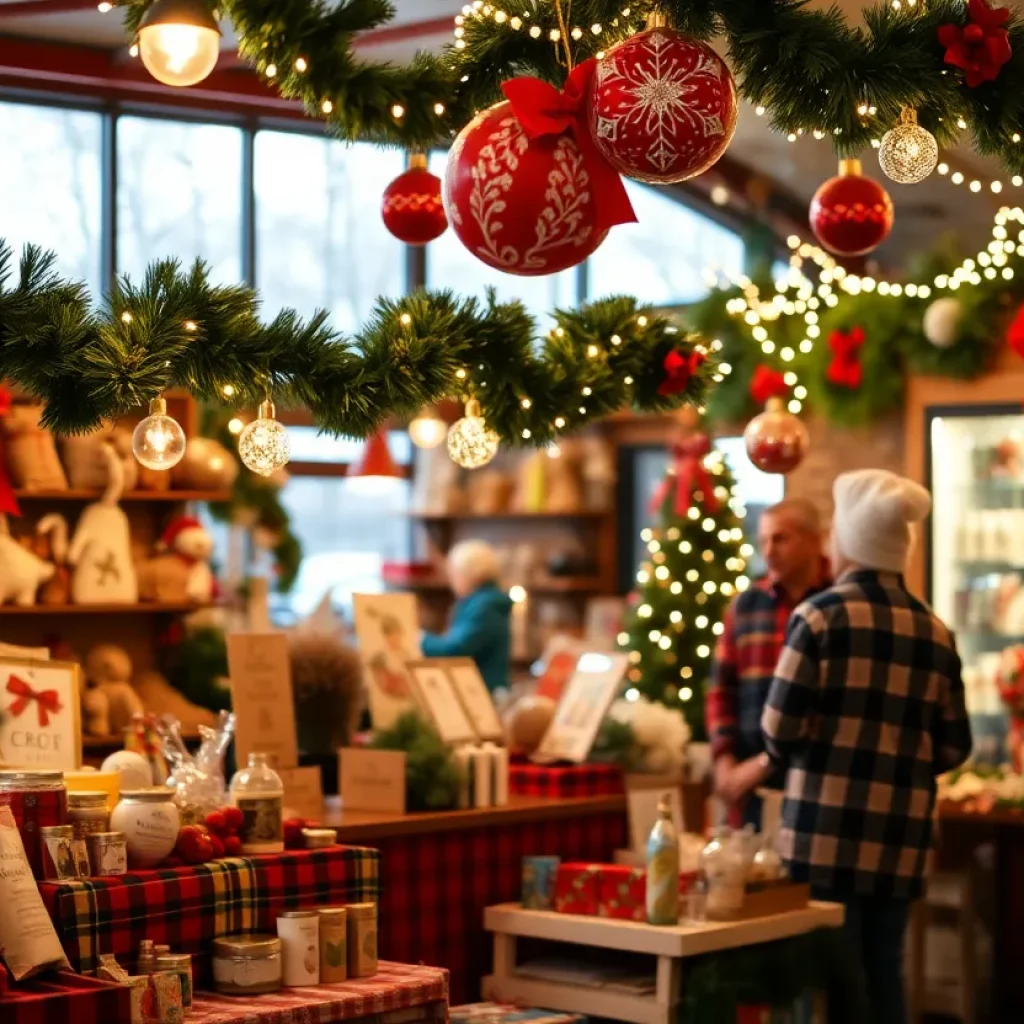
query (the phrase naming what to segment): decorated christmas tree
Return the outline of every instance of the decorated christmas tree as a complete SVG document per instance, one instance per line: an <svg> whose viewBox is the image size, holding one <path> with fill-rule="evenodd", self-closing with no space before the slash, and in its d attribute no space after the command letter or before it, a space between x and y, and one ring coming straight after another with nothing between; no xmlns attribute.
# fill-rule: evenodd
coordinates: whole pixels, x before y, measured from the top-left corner
<svg viewBox="0 0 1024 1024"><path fill-rule="evenodd" d="M630 652L629 684L646 698L682 708L696 738L704 737L704 689L727 608L734 596L750 584L745 572L753 549L745 542L740 517L744 511L733 494L734 482L723 457L702 433L692 433L673 444L668 472L651 501L659 516L659 524L641 533L649 554L637 573L637 584L620 644Z"/></svg>

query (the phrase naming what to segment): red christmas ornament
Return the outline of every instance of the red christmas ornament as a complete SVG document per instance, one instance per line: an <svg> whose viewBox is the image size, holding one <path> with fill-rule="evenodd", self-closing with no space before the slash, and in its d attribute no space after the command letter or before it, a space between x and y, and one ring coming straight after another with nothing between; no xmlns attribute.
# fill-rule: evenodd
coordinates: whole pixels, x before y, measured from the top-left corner
<svg viewBox="0 0 1024 1024"><path fill-rule="evenodd" d="M804 424L794 415L788 412L781 398L773 398L768 401L764 412L753 418L745 429L744 437L747 454L753 464L764 473L785 474L796 468L803 459L809 446L809 437Z"/></svg>
<svg viewBox="0 0 1024 1024"><path fill-rule="evenodd" d="M955 24L942 25L938 31L938 40L946 49L944 57L945 63L964 70L966 84L972 88L997 78L1002 67L1011 59L1012 50L1006 26L1010 16L1010 8L990 8L985 0L968 0L968 23L962 27Z"/></svg>
<svg viewBox="0 0 1024 1024"><path fill-rule="evenodd" d="M598 248L612 225L636 220L621 178L596 149L585 124L586 104L595 65L593 58L573 69L561 94L546 82L520 77L502 85L508 100L483 111L461 131L450 151L444 187L444 204L453 230L465 246L488 266L511 274L534 276L555 273L579 264Z"/></svg>
<svg viewBox="0 0 1024 1024"><path fill-rule="evenodd" d="M388 185L383 195L382 206L382 218L388 231L405 244L423 245L439 237L446 230L448 223L441 198L441 180L427 170L426 156L416 153L411 159L409 168Z"/></svg>
<svg viewBox="0 0 1024 1024"><path fill-rule="evenodd" d="M598 61L589 115L591 132L601 153L621 174L650 183L670 183L683 181L704 173L723 155L735 132L738 110L735 82L727 64L709 47L665 27L654 27L618 43Z"/></svg>
<svg viewBox="0 0 1024 1024"><path fill-rule="evenodd" d="M862 175L860 160L840 160L840 175L827 181L819 188L812 200L810 208L810 225L817 238L826 249L840 256L859 256L872 251L886 238L892 227L894 219L894 208L888 193L879 183Z"/></svg>

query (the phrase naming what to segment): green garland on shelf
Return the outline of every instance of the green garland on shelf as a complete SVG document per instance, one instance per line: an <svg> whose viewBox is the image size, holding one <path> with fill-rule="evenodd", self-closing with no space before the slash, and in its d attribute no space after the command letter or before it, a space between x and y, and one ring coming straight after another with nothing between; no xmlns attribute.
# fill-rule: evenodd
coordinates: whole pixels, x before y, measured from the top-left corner
<svg viewBox="0 0 1024 1024"><path fill-rule="evenodd" d="M231 386L231 407L253 407L267 397L307 407L322 430L354 437L367 437L391 417L405 417L449 395L476 395L489 425L506 443L540 445L627 406L643 412L664 412L704 398L715 365L708 360L675 393L662 395L666 357L675 350L687 356L696 344L669 319L627 297L608 298L571 311L554 311L555 329L542 341L535 340L535 323L520 303L479 302L443 292L420 292L399 300L380 299L367 325L349 342L328 328L326 312L303 322L293 310L282 311L267 325L258 320L258 294L244 286L213 286L201 261L184 273L173 260L152 264L140 286L119 278L102 310L91 308L84 286L63 281L54 271L54 256L29 245L14 282L11 250L0 243L0 378L7 378L46 403L44 424L63 434L94 429L103 419L125 414L172 388L182 388L200 400L226 404L224 389Z"/></svg>
<svg viewBox="0 0 1024 1024"><path fill-rule="evenodd" d="M372 749L404 752L406 756L406 794L407 810L411 812L453 809L458 805L460 782L460 771L451 748L442 741L434 726L415 711L404 712L389 729L375 732L370 743Z"/></svg>

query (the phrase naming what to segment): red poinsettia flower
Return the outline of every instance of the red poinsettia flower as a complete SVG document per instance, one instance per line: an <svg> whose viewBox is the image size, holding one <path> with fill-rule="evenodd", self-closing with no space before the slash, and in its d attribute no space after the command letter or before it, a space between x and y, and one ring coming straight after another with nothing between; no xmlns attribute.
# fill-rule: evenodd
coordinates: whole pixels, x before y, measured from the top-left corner
<svg viewBox="0 0 1024 1024"><path fill-rule="evenodd" d="M692 377L706 360L705 354L695 350L688 353L677 349L668 353L664 359L663 366L666 375L658 389L658 396L672 396L685 391Z"/></svg>
<svg viewBox="0 0 1024 1024"><path fill-rule="evenodd" d="M962 27L954 24L947 24L939 28L938 37L940 44L946 48L944 59L946 63L964 70L967 85L972 88L997 78L1002 67L1010 60L1012 53L1006 26L1010 16L1009 8L990 8L986 0L969 0L968 13L968 23Z"/></svg>

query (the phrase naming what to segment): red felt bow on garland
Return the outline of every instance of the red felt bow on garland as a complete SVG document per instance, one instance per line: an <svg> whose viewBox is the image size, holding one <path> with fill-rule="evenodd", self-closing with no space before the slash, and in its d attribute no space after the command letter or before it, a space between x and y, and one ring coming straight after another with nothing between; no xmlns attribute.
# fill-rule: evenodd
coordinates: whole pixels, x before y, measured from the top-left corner
<svg viewBox="0 0 1024 1024"><path fill-rule="evenodd" d="M973 89L986 81L995 81L1001 69L1011 58L1012 51L1006 26L1010 16L1009 8L990 8L986 0L969 0L968 11L968 23L962 27L955 24L942 25L938 31L938 41L946 48L945 63L965 70L965 83Z"/></svg>
<svg viewBox="0 0 1024 1024"><path fill-rule="evenodd" d="M603 232L616 225L637 220L621 177L611 164L603 157L593 141L588 124L590 87L596 68L596 59L592 58L575 67L568 76L562 93L550 84L531 77L520 77L502 83L502 90L527 137L533 139L548 135L558 135L570 131L582 156L583 164L590 175L596 212L595 231Z"/></svg>
<svg viewBox="0 0 1024 1024"><path fill-rule="evenodd" d="M3 451L2 441L0 444L0 514L21 516L20 508L11 481L6 458ZM12 395L6 388L0 387L0 419L4 418L10 411L12 404Z"/></svg>
<svg viewBox="0 0 1024 1024"><path fill-rule="evenodd" d="M1024 360L1024 305L1022 305L1007 330L1007 342L1010 348L1020 357Z"/></svg>
<svg viewBox="0 0 1024 1024"><path fill-rule="evenodd" d="M677 349L668 353L663 361L663 365L666 375L658 388L657 394L662 397L675 395L685 391L693 377L706 360L706 354L695 350L688 353Z"/></svg>
<svg viewBox="0 0 1024 1024"><path fill-rule="evenodd" d="M711 450L710 440L703 434L695 434L690 437L674 444L671 449L672 460L666 476L653 495L650 506L652 511L657 511L674 490L673 513L679 517L686 516L692 504L694 492L700 491L705 509L710 513L719 511L720 503L714 492L714 483L703 461Z"/></svg>
<svg viewBox="0 0 1024 1024"><path fill-rule="evenodd" d="M866 339L862 327L856 327L847 333L837 330L832 332L829 338L829 344L833 357L826 371L826 379L834 385L852 390L860 389L863 378L863 370L859 353Z"/></svg>
<svg viewBox="0 0 1024 1024"><path fill-rule="evenodd" d="M749 391L752 399L759 406L766 404L772 397L784 397L788 391L788 386L785 381L785 375L780 371L774 370L763 364L759 364L755 369L750 382Z"/></svg>
<svg viewBox="0 0 1024 1024"><path fill-rule="evenodd" d="M13 717L19 717L34 700L37 705L38 719L40 728L46 728L49 723L49 714L57 714L61 709L58 692L54 690L36 691L26 682L17 676L11 674L6 685L6 690L16 698L8 709Z"/></svg>

